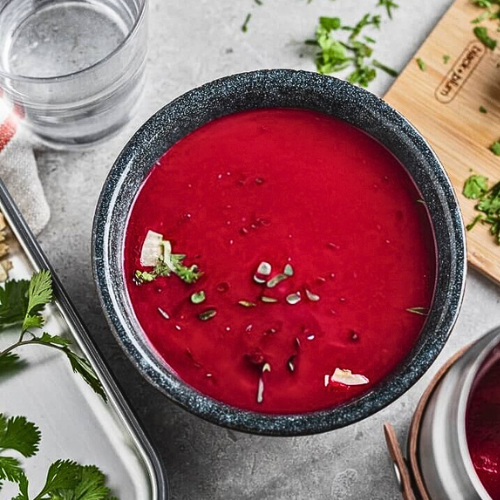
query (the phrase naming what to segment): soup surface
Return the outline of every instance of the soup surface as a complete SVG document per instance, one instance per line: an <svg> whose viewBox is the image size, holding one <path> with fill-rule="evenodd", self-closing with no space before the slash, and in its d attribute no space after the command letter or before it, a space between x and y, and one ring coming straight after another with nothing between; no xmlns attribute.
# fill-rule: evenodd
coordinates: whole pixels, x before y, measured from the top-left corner
<svg viewBox="0 0 500 500"><path fill-rule="evenodd" d="M406 171L390 152L372 138L347 123L313 111L293 109L262 109L235 114L214 120L174 144L151 171L136 198L129 219L124 250L126 279L131 302L147 338L160 356L185 382L207 395L236 407L268 413L297 413L329 408L365 393L397 367L415 345L432 299L435 281L435 246L427 210ZM152 257L161 263L154 272Z"/></svg>
<svg viewBox="0 0 500 500"><path fill-rule="evenodd" d="M472 394L467 413L466 422L467 439L470 453L476 471L485 488L493 500L500 500L500 375L500 359L498 359L487 371L478 382ZM497 353L500 357L500 348Z"/></svg>

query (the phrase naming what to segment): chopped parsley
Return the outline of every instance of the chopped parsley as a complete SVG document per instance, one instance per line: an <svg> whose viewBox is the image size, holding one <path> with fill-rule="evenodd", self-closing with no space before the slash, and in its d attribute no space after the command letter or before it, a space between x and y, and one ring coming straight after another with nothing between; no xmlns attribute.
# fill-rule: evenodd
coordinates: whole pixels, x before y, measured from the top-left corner
<svg viewBox="0 0 500 500"><path fill-rule="evenodd" d="M392 9L398 8L400 6L393 1L394 0L379 0L378 6L382 6L386 8L387 14L390 19L392 19Z"/></svg>
<svg viewBox="0 0 500 500"><path fill-rule="evenodd" d="M472 175L464 182L463 192L464 196L469 199L478 199L482 197L488 190L488 180L485 176L479 175Z"/></svg>
<svg viewBox="0 0 500 500"><path fill-rule="evenodd" d="M448 63L451 57L450 55L443 55L443 63L446 64Z"/></svg>
<svg viewBox="0 0 500 500"><path fill-rule="evenodd" d="M490 225L490 232L495 239L496 243L500 245L500 182L496 183L490 188L487 183L488 179L484 176L472 175L465 182L463 192L464 196L470 199L479 200L474 209L479 213L467 227L467 230L471 230L477 223L486 224Z"/></svg>
<svg viewBox="0 0 500 500"><path fill-rule="evenodd" d="M241 30L244 34L245 33L248 31L248 25L250 20L252 16L251 12L246 15L246 17L242 26L241 25Z"/></svg>
<svg viewBox="0 0 500 500"><path fill-rule="evenodd" d="M488 113L487 112L487 110L484 106L480 106L479 109L480 112L484 114Z"/></svg>
<svg viewBox="0 0 500 500"><path fill-rule="evenodd" d="M372 59L374 39L368 36L363 36L363 41L359 40L361 34L368 26L379 30L381 21L379 15L366 14L353 26L343 25L340 17L320 17L316 28L315 39L306 41L307 44L317 46L319 50L315 57L316 68L319 73L326 74L335 73L350 68L354 68L347 76L347 81L366 88L375 78L379 68L392 76L397 76L396 72L379 62ZM342 36L342 32L349 32L348 37Z"/></svg>
<svg viewBox="0 0 500 500"><path fill-rule="evenodd" d="M482 26L478 26L473 29L473 32L480 42L481 41L487 48L489 48L492 50L496 49L497 41L489 36L487 28L486 28Z"/></svg>
<svg viewBox="0 0 500 500"><path fill-rule="evenodd" d="M417 58L416 61L418 66L421 71L425 72L427 69L427 65L423 59L419 58Z"/></svg>
<svg viewBox="0 0 500 500"><path fill-rule="evenodd" d="M393 69L381 63L377 60L374 59L372 62L373 66L379 69L380 69L388 74L393 77L398 77L399 73Z"/></svg>
<svg viewBox="0 0 500 500"><path fill-rule="evenodd" d="M499 141L495 141L490 147L491 152L492 151L494 155L499 156L500 156L500 143Z"/></svg>

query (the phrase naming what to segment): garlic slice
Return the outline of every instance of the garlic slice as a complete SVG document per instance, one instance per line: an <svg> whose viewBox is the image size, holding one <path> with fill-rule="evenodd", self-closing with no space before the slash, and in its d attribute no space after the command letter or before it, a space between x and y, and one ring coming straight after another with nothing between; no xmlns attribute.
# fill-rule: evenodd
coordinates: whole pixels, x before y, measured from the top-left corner
<svg viewBox="0 0 500 500"><path fill-rule="evenodd" d="M164 249L163 246L163 235L159 233L149 230L147 234L141 250L140 262L142 266L148 267L152 267L156 265L159 259L163 254Z"/></svg>
<svg viewBox="0 0 500 500"><path fill-rule="evenodd" d="M334 373L331 377L331 381L335 382L349 386L353 386L362 385L369 383L369 379L361 374L354 374L350 371L352 370L336 368Z"/></svg>

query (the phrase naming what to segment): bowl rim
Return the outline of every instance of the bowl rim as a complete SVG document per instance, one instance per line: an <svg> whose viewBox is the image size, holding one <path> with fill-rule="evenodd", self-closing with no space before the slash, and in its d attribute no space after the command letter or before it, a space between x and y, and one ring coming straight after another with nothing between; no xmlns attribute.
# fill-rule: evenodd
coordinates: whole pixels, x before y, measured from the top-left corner
<svg viewBox="0 0 500 500"><path fill-rule="evenodd" d="M112 331L128 357L143 376L172 401L194 414L219 425L250 433L269 435L290 436L321 433L355 423L383 409L401 396L416 383L432 364L444 346L457 318L464 292L467 264L466 259L465 232L456 195L448 177L436 155L421 134L399 113L381 99L367 91L335 78L301 70L280 69L251 71L221 78L189 91L175 99L155 113L133 136L123 149L111 169L101 191L94 218L92 236L92 263L94 279L102 309ZM436 244L436 283L432 307L417 343L399 366L369 391L359 397L330 409L306 413L281 415L258 413L233 407L205 395L183 382L161 364L153 349L140 342L126 324L128 316L120 307L120 292L113 281L116 271L110 269L110 233L119 196L125 196L127 176L146 151L159 140L156 132L163 127L170 126L171 116L183 108L191 109L200 98L247 91L299 91L305 86L336 99L343 99L342 104L355 114L362 112L365 120L372 121L375 127L370 131L345 119L378 140L372 132L377 130L406 141L402 152L411 147L428 169L427 174L433 176L426 186L417 183L415 172L410 174L420 191L424 189L430 194L423 197L428 206L442 207L446 214L436 221L437 215L430 213ZM441 249L439 231L449 231L449 241L444 238ZM270 105L258 105L245 108L266 107ZM288 106L283 107L308 107L298 105ZM236 113L235 109L225 114ZM402 163L407 172L409 167ZM152 161L148 168L155 166Z"/></svg>

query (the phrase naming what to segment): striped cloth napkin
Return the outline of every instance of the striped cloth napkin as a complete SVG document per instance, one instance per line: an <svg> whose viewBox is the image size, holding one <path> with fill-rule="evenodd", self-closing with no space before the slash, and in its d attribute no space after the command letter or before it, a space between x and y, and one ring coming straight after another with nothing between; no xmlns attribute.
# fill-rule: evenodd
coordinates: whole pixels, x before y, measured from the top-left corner
<svg viewBox="0 0 500 500"><path fill-rule="evenodd" d="M21 126L23 117L21 111L11 106L0 95L0 178L6 185L10 193L34 234L39 234L49 221L50 211L38 174L36 162L30 141Z"/></svg>

